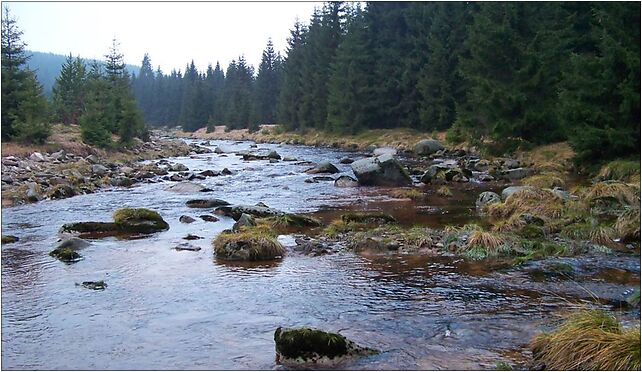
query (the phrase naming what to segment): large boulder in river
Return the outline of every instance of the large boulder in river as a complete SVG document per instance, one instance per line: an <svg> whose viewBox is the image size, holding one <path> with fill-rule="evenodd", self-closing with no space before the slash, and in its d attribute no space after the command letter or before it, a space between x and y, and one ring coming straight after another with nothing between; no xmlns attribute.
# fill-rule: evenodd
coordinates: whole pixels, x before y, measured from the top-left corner
<svg viewBox="0 0 642 372"><path fill-rule="evenodd" d="M432 154L440 150L445 149L439 141L432 139L425 139L416 143L414 147L414 151L417 155L422 156L427 156Z"/></svg>
<svg viewBox="0 0 642 372"><path fill-rule="evenodd" d="M258 218L275 216L285 214L282 211L271 208L264 206L256 205L258 206L246 205L237 205L235 206L222 206L217 208L216 211L217 213L231 217L236 220L240 218L242 214L247 214Z"/></svg>
<svg viewBox="0 0 642 372"><path fill-rule="evenodd" d="M60 230L61 233L80 233L81 235L96 236L111 236L125 234L148 234L169 229L169 225L162 218L157 212L143 208L123 208L115 211L113 215L114 222L80 222L64 224Z"/></svg>
<svg viewBox="0 0 642 372"><path fill-rule="evenodd" d="M114 223L120 231L143 233L151 233L169 229L169 225L157 212L143 208L122 208L115 211L113 214Z"/></svg>
<svg viewBox="0 0 642 372"><path fill-rule="evenodd" d="M318 164L314 167L305 171L307 172L305 173L312 174L326 173L331 174L338 173L339 171L336 167L328 161L323 161Z"/></svg>
<svg viewBox="0 0 642 372"><path fill-rule="evenodd" d="M236 233L230 232L223 232L217 236L213 243L215 253L217 258L222 260L245 261L271 260L281 258L285 255L285 249L277 240L270 236L254 229Z"/></svg>
<svg viewBox="0 0 642 372"><path fill-rule="evenodd" d="M170 186L164 189L166 191L180 193L191 193L202 192L208 190L207 188L201 185L195 183L189 182L182 182Z"/></svg>
<svg viewBox="0 0 642 372"><path fill-rule="evenodd" d="M297 368L308 366L334 366L350 358L374 354L378 351L368 348L359 346L352 341L337 333L331 333L316 329L304 327L296 328L279 328L275 331L274 338L277 357L277 362L286 366Z"/></svg>
<svg viewBox="0 0 642 372"><path fill-rule="evenodd" d="M412 184L412 180L406 171L398 161L391 154L385 154L380 156L367 158L356 161L350 165L360 185L387 186L407 186Z"/></svg>

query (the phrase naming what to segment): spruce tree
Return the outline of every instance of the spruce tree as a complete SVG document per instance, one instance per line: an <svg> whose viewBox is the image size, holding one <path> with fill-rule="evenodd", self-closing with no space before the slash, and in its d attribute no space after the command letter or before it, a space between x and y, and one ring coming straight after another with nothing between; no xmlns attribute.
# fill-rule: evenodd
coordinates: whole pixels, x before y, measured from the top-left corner
<svg viewBox="0 0 642 372"><path fill-rule="evenodd" d="M301 123L298 112L301 106L302 92L303 88L302 84L303 76L303 64L305 63L303 51L307 34L307 29L297 20L290 32L290 36L288 39L287 56L283 64L283 76L281 82L281 90L279 95L278 112L278 120L290 130L296 130L301 128Z"/></svg>
<svg viewBox="0 0 642 372"><path fill-rule="evenodd" d="M262 54L261 62L258 71L254 88L252 114L250 122L250 129L257 129L259 124L263 124L267 123L272 124L276 122L277 100L280 92L279 57L274 50L272 40L268 39L266 47Z"/></svg>
<svg viewBox="0 0 642 372"><path fill-rule="evenodd" d="M86 68L85 64L80 57L73 58L70 54L61 68L61 71L53 86L52 95L56 118L65 124L77 124L78 120L84 109L86 89Z"/></svg>
<svg viewBox="0 0 642 372"><path fill-rule="evenodd" d="M46 101L42 92L42 86L38 83L34 72L24 67L29 57L25 51L26 44L21 40L22 32L18 27L15 19L11 15L9 9L5 7L2 19L1 56L2 94L2 105L1 124L2 140L10 140L16 138L26 142L43 142L48 137L50 130L45 120L47 112Z"/></svg>

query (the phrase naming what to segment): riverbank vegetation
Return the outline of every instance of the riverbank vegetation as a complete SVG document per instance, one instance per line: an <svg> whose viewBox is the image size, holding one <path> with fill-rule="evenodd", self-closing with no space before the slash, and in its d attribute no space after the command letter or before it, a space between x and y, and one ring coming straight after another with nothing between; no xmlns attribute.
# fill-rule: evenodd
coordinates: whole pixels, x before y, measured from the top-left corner
<svg viewBox="0 0 642 372"><path fill-rule="evenodd" d="M539 369L554 370L640 370L640 327L623 328L612 314L602 310L593 310L585 309L569 314L562 324L550 332L543 333L535 337L530 344L534 358L534 363Z"/></svg>

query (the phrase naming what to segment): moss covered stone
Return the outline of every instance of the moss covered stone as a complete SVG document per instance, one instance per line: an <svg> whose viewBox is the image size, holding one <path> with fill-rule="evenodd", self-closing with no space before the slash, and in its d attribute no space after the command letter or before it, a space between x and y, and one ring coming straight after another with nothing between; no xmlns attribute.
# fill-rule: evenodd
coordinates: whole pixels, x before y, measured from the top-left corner
<svg viewBox="0 0 642 372"><path fill-rule="evenodd" d="M81 222L64 224L59 232L67 233L94 234L108 236L132 233L137 234L147 234L166 230L170 227L157 212L143 208L124 208L116 210L113 214L114 222Z"/></svg>
<svg viewBox="0 0 642 372"><path fill-rule="evenodd" d="M74 249L67 247L62 248L57 248L48 254L58 259L61 261L70 263L79 261L82 257Z"/></svg>
<svg viewBox="0 0 642 372"><path fill-rule="evenodd" d="M14 243L20 240L19 239L19 238L15 236L9 235L2 235L1 238L1 243L4 244Z"/></svg>
<svg viewBox="0 0 642 372"><path fill-rule="evenodd" d="M348 223L352 222L357 223L396 223L396 219L392 216L388 214L382 213L370 213L356 212L354 213L346 213L341 216L343 222Z"/></svg>
<svg viewBox="0 0 642 372"><path fill-rule="evenodd" d="M295 328L283 328L279 327L275 332L274 337L278 361L284 364L292 364L296 365L307 364L334 364L351 357L373 354L378 351L371 349L359 346L338 333L333 333L307 327Z"/></svg>
<svg viewBox="0 0 642 372"><path fill-rule="evenodd" d="M280 327L275 331L274 337L277 352L284 357L293 359L297 358L308 359L319 356L332 358L345 355L348 351L348 344L346 338L340 334L332 333L310 328L296 328L284 329Z"/></svg>
<svg viewBox="0 0 642 372"><path fill-rule="evenodd" d="M213 242L214 251L217 257L224 260L237 260L246 261L271 260L283 257L285 254L285 250L281 244L272 236L256 229L249 229L234 233L228 233L224 232L218 235Z"/></svg>
<svg viewBox="0 0 642 372"><path fill-rule="evenodd" d="M117 227L115 223L107 222L78 222L72 223L64 224L60 230L60 232L65 233L96 233L115 232L117 231Z"/></svg>

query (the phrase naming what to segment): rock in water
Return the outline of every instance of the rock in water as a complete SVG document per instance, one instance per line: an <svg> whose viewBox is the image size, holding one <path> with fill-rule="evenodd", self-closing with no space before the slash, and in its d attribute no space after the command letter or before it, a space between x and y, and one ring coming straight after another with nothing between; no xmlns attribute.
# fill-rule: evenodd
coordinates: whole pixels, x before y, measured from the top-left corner
<svg viewBox="0 0 642 372"><path fill-rule="evenodd" d="M241 227L251 227L256 226L256 222L252 216L245 213L242 213L238 220L233 226L233 231L239 231Z"/></svg>
<svg viewBox="0 0 642 372"><path fill-rule="evenodd" d="M281 258L285 255L285 250L281 244L274 238L266 234L256 231L246 231L238 233L223 232L217 236L213 243L215 253L217 258L224 260L247 261L270 260Z"/></svg>
<svg viewBox="0 0 642 372"><path fill-rule="evenodd" d="M190 200L186 202L186 206L190 208L213 208L221 206L226 206L231 204L221 199L193 199L195 200Z"/></svg>
<svg viewBox="0 0 642 372"><path fill-rule="evenodd" d="M394 155L393 156L397 154L397 149L389 147L384 147L380 148L377 148L373 150L373 156L378 156L386 154Z"/></svg>
<svg viewBox="0 0 642 372"><path fill-rule="evenodd" d="M82 239L77 237L71 237L73 238L66 239L59 244L56 249L61 250L67 248L71 249L75 251L88 247L91 244L85 240Z"/></svg>
<svg viewBox="0 0 642 372"><path fill-rule="evenodd" d="M352 169L360 185L385 186L408 186L412 184L412 180L406 171L396 159L391 154L385 154L380 156L362 159L351 164Z"/></svg>
<svg viewBox="0 0 642 372"><path fill-rule="evenodd" d="M417 155L421 156L425 156L430 155L440 150L444 149L444 148L439 141L432 139L424 139L415 144L414 150Z"/></svg>
<svg viewBox="0 0 642 372"><path fill-rule="evenodd" d="M1 238L1 243L3 244L7 244L14 243L19 241L19 238L15 236L11 235L2 235Z"/></svg>
<svg viewBox="0 0 642 372"><path fill-rule="evenodd" d="M103 290L108 286L105 282L101 280L102 281L88 281L82 282L82 286L88 289L97 290Z"/></svg>
<svg viewBox="0 0 642 372"><path fill-rule="evenodd" d="M298 328L283 328L279 327L275 332L274 337L277 356L277 362L287 366L295 367L301 367L309 365L333 366L341 363L348 359L361 356L376 354L378 351L360 346L337 333L331 333L316 329L304 327Z"/></svg>
<svg viewBox="0 0 642 372"><path fill-rule="evenodd" d="M334 165L327 161L323 161L318 164L314 167L305 171L306 173L311 174L327 173L332 174L337 173L340 171Z"/></svg>
<svg viewBox="0 0 642 372"><path fill-rule="evenodd" d="M76 262L82 259L81 255L77 253L74 249L66 247L68 248L56 249L49 253L49 255L58 259L63 262L70 263Z"/></svg>
<svg viewBox="0 0 642 372"><path fill-rule="evenodd" d="M353 178L349 176L344 175L337 178L334 183L334 186L337 187L343 188L348 187L356 187L359 185L357 181Z"/></svg>
<svg viewBox="0 0 642 372"><path fill-rule="evenodd" d="M186 215L182 215L179 217L179 221L182 223L184 223L188 224L196 221L194 218Z"/></svg>
<svg viewBox="0 0 642 372"><path fill-rule="evenodd" d="M162 218L157 212L143 208L124 208L116 210L113 214L114 223L120 231L142 233L150 233L157 232L169 229L169 225Z"/></svg>
<svg viewBox="0 0 642 372"><path fill-rule="evenodd" d="M192 193L201 192L207 189L203 186L195 183L189 182L180 182L182 183L175 184L166 188L165 191L180 193Z"/></svg>

